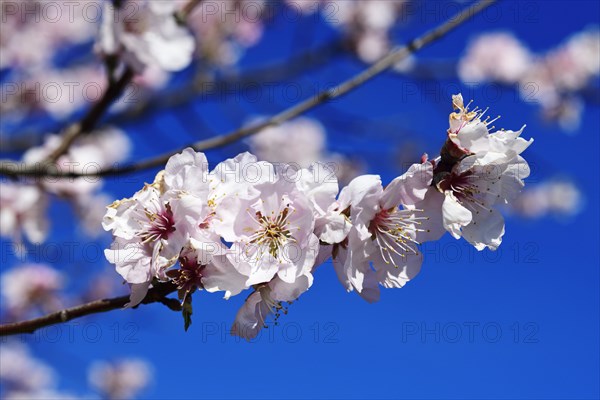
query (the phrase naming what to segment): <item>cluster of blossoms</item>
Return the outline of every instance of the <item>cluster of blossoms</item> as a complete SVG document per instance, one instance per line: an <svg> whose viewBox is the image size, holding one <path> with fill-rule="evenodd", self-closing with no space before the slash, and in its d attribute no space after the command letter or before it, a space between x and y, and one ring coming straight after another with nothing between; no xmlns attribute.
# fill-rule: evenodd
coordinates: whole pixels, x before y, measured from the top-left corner
<svg viewBox="0 0 600 400"><path fill-rule="evenodd" d="M471 43L458 65L459 76L465 83L475 83L488 81L511 85L518 85L523 100L538 102L541 106L545 117L558 122L564 130L574 130L578 128L583 106L580 92L589 88L589 83L600 74L600 30L592 28L575 34L559 47L541 55L532 54L519 40L509 33L501 32L483 34Z"/></svg>
<svg viewBox="0 0 600 400"><path fill-rule="evenodd" d="M312 14L320 10L324 19L333 26L341 31L349 46L356 55L363 61L369 63L376 61L383 56L390 50L393 43L390 39L390 31L402 16L408 3L408 0L356 0L352 1L340 0L285 0L289 7L304 14Z"/></svg>
<svg viewBox="0 0 600 400"><path fill-rule="evenodd" d="M117 201L108 207L102 226L114 235L114 241L104 254L131 287L131 307L140 304L153 282L170 281L177 285L182 303L188 302L195 290L222 291L226 299L248 288L254 289L238 313L232 329L233 334L249 339L255 337L271 314L281 309L284 302L292 302L312 286L314 270L331 257L341 284L370 302L378 300L380 288L400 288L417 275L424 260L418 244L437 239L447 230L457 239L462 236L480 250L499 247L504 233L504 220L495 207L510 201L519 193L529 172L527 162L519 155L532 143L519 137L523 130L488 132L489 121L481 110L469 111L459 95L453 97L454 112L450 115L450 128L439 158L430 161L426 157L385 186L378 175L359 175L340 191L336 176L325 164L319 163L300 169L259 160L251 153L243 153L210 169L204 155L189 148L171 158L152 183L146 185L132 197Z"/></svg>
<svg viewBox="0 0 600 400"><path fill-rule="evenodd" d="M4 180L0 182L0 235L11 239L18 246L23 243L23 235L30 243L40 243L45 241L49 227L49 221L46 217L50 194L66 200L73 206L77 215L81 218L82 226L87 234L94 236L99 234L98 227L103 215L107 197L100 192L103 182L99 177L84 177L65 179L47 177L17 183ZM69 148L68 152L57 159L54 168L58 171L69 173L90 173L113 166L122 161L129 155L130 143L125 133L117 129L107 127L79 139ZM41 146L29 149L23 156L23 162L28 165L42 164L61 144L62 138L57 135L48 135Z"/></svg>
<svg viewBox="0 0 600 400"><path fill-rule="evenodd" d="M137 397L150 383L152 376L152 368L145 360L133 358L116 360L111 362L101 361L96 361L91 364L88 370L88 380L91 387L98 394L76 395L57 390L58 373L43 361L35 357L27 346L14 340L0 345L0 395L2 399L13 400L48 400L73 400L98 398L99 394L103 399L132 399Z"/></svg>

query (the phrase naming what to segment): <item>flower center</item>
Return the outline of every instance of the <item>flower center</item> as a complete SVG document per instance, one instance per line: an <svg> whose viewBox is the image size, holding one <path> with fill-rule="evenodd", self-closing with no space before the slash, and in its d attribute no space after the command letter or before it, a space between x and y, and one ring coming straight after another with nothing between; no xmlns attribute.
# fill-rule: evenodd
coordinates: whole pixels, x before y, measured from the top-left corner
<svg viewBox="0 0 600 400"><path fill-rule="evenodd" d="M489 188L482 190L477 182L481 182L485 179L494 179L487 176L481 176L470 170L460 174L450 173L438 183L438 189L444 192L450 190L459 202L464 205L471 205L471 208L478 214L480 210L484 210L490 212L492 211L486 204L483 198L485 193L489 192Z"/></svg>
<svg viewBox="0 0 600 400"><path fill-rule="evenodd" d="M180 269L167 271L166 274L172 281L176 285L179 292L179 296L183 303L188 295L194 292L198 288L203 289L203 272L206 266L199 263L196 257L181 256L179 259Z"/></svg>
<svg viewBox="0 0 600 400"><path fill-rule="evenodd" d="M167 203L164 209L157 213L151 213L147 208L145 211L146 217L148 218L147 229L139 235L143 238L143 243L154 242L163 239L168 239L169 235L176 230L172 211L170 205Z"/></svg>
<svg viewBox="0 0 600 400"><path fill-rule="evenodd" d="M376 241L383 259L385 263L394 265L397 269L399 266L396 257L406 258L407 254L419 255L416 245L420 244L414 238L414 233L425 230L418 227L428 217L420 217L415 214L422 212L422 210L402 210L395 207L390 209L380 211L371 222L369 226L369 230L372 235L372 240Z"/></svg>
<svg viewBox="0 0 600 400"><path fill-rule="evenodd" d="M270 255L275 258L278 258L280 249L289 241L293 241L289 226L290 205L289 204L277 215L273 211L270 216L263 216L261 212L256 211L254 221L258 223L260 227L254 233L250 238L250 243L251 243L261 246L266 246Z"/></svg>

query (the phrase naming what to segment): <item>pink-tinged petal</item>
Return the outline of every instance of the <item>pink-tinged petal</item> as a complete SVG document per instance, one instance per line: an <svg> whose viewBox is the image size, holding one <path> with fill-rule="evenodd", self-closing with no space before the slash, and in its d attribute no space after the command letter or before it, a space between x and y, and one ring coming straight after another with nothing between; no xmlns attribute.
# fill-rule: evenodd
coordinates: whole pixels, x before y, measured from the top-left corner
<svg viewBox="0 0 600 400"><path fill-rule="evenodd" d="M423 254L419 251L417 255L409 254L405 257L403 259L401 263L397 263L397 267L390 263L386 263L381 257L374 257L373 265L376 271L378 280L381 285L386 288L401 288L409 281L415 278L421 270L421 266L423 262Z"/></svg>
<svg viewBox="0 0 600 400"><path fill-rule="evenodd" d="M281 262L271 256L265 246L250 244L245 245L238 243L234 243L228 255L229 260L239 272L247 277L246 285L249 286L270 281L274 278L281 266Z"/></svg>
<svg viewBox="0 0 600 400"><path fill-rule="evenodd" d="M307 291L312 286L313 280L313 275L309 273L306 275L299 276L292 284L279 279L275 279L268 285L271 289L271 298L276 301L291 302L299 298L301 294Z"/></svg>
<svg viewBox="0 0 600 400"><path fill-rule="evenodd" d="M476 249L481 251L487 247L491 250L496 250L501 243L505 230L504 217L497 211L491 208L490 212L483 212L475 216L473 222L462 229L463 236L468 242L475 246Z"/></svg>
<svg viewBox="0 0 600 400"><path fill-rule="evenodd" d="M367 264L363 268L357 269L357 271L361 270L362 275L360 278L360 290L357 286L357 281L353 279L353 284L360 296L367 302L372 303L379 301L380 297L380 292L379 283L375 272Z"/></svg>
<svg viewBox="0 0 600 400"><path fill-rule="evenodd" d="M353 290L352 285L349 278L348 265L349 267L348 259L351 255L348 250L340 247L338 247L338 252L337 256L333 258L332 262L337 276L344 289L349 292Z"/></svg>
<svg viewBox="0 0 600 400"><path fill-rule="evenodd" d="M526 179L530 174L530 169L528 164L522 157L517 156L508 166L501 176L501 190L498 196L498 201L506 204L507 203L515 199L525 185L522 179Z"/></svg>
<svg viewBox="0 0 600 400"><path fill-rule="evenodd" d="M248 340L254 339L265 325L265 322L269 315L273 313L272 307L263 300L259 291L256 291L250 295L240 309L237 314L231 330L231 334Z"/></svg>
<svg viewBox="0 0 600 400"><path fill-rule="evenodd" d="M208 163L204 154L195 151L191 148L186 148L183 152L172 156L168 161L165 167L164 181L168 188L175 190L184 191L188 192L203 199L207 198L209 189L208 180Z"/></svg>
<svg viewBox="0 0 600 400"><path fill-rule="evenodd" d="M315 233L323 242L333 244L342 242L347 236L352 226L349 220L345 215L333 212L324 217L315 221Z"/></svg>
<svg viewBox="0 0 600 400"><path fill-rule="evenodd" d="M487 150L488 142L488 134L489 132L486 125L481 122L475 122L473 121L462 127L458 133L452 137L452 141L461 148L466 150L472 153L476 153Z"/></svg>
<svg viewBox="0 0 600 400"><path fill-rule="evenodd" d="M224 299L227 299L231 296L239 294L240 292L248 287L245 283L247 279L244 275L240 274L233 266L225 256L221 255L222 256L213 256L211 263L206 266L203 275L202 282L205 290L209 292L225 291Z"/></svg>
<svg viewBox="0 0 600 400"><path fill-rule="evenodd" d="M457 239L461 238L461 228L466 226L471 222L473 217L471 211L470 211L462 205L459 202L451 191L446 191L442 209L443 224L446 230L451 233L451 235Z"/></svg>
<svg viewBox="0 0 600 400"><path fill-rule="evenodd" d="M368 226L371 221L379 210L379 204L383 191L380 177L377 175L362 175L352 180L341 192L338 200L341 211L351 206L351 214L350 218L359 235L361 240L365 240L369 238Z"/></svg>
<svg viewBox="0 0 600 400"><path fill-rule="evenodd" d="M134 284L129 285L131 286L130 302L125 305L125 308L131 308L136 306L140 304L144 299L148 292L150 285L150 281L142 283Z"/></svg>
<svg viewBox="0 0 600 400"><path fill-rule="evenodd" d="M427 162L423 164L413 164L406 173L396 178L386 187L380 200L381 208L386 210L401 205L412 205L419 201L423 200L426 193L431 184L433 175L433 167L431 163Z"/></svg>
<svg viewBox="0 0 600 400"><path fill-rule="evenodd" d="M445 198L444 194L440 193L436 188L430 186L423 200L415 205L414 208L422 210L421 215L427 219L423 220L416 234L415 240L420 243L439 240L446 232L443 221L442 213L442 209Z"/></svg>
<svg viewBox="0 0 600 400"><path fill-rule="evenodd" d="M525 128L525 124L519 131L501 130L490 134L490 140L498 143L495 148L503 148L508 158L519 155L529 147L533 143L534 139L532 138L528 140L519 137Z"/></svg>
<svg viewBox="0 0 600 400"><path fill-rule="evenodd" d="M147 247L139 242L127 241L118 238L111 244L111 248L104 251L105 256L110 263L115 264L117 272L129 283L144 283L152 280L153 272L151 263L152 261L152 255Z"/></svg>
<svg viewBox="0 0 600 400"><path fill-rule="evenodd" d="M298 172L299 176L296 185L300 191L304 193L314 206L317 216L323 216L334 202L339 191L338 182L334 172L330 167L323 163L316 163L307 169L302 169Z"/></svg>
<svg viewBox="0 0 600 400"><path fill-rule="evenodd" d="M210 191L209 198L217 207L223 198L228 197L237 197L241 199L248 200L256 199L260 193L253 186L267 182L273 182L275 178L274 168L273 165L267 162L259 162L254 155L247 152L240 154L234 158L226 160L218 164L209 176Z"/></svg>
<svg viewBox="0 0 600 400"><path fill-rule="evenodd" d="M314 266L313 267L311 271L311 274L315 272L317 268L324 264L332 255L333 245L320 245L319 250L319 252L315 260Z"/></svg>

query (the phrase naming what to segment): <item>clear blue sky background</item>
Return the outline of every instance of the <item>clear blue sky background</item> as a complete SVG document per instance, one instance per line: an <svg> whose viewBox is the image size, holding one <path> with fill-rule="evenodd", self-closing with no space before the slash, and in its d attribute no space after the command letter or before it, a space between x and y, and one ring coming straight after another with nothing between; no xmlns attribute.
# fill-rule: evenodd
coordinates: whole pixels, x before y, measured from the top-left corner
<svg viewBox="0 0 600 400"><path fill-rule="evenodd" d="M479 252L447 236L437 244L426 247L426 259L420 276L401 290L385 290L379 303L371 305L341 288L330 264L317 271L314 286L280 318L280 325L265 331L253 344L239 341L227 334L244 294L225 302L217 295L195 295L193 326L184 334L180 315L158 305L90 317L72 325L28 339L38 356L52 361L61 374L60 388L76 393L86 393L86 370L90 360L135 356L147 357L155 366L155 381L142 397L159 399L233 398L599 398L599 303L598 197L600 110L598 105L587 105L580 131L568 136L555 126L542 123L536 114L538 107L523 103L514 89L495 91L462 87L458 81L423 82L391 74L382 76L347 96L308 114L327 125L329 149L365 158L369 172L380 173L386 182L402 172L397 156L409 144L434 155L444 141L451 95L461 86L465 97L503 117L495 125L514 129L527 124L524 136L536 139L525 155L534 168L530 183L563 173L572 176L584 191L586 208L570 221L507 219L507 232L499 252ZM597 1L505 1L417 54L419 59L457 59L473 35L492 30L511 30L535 52L548 50L573 33L598 22L600 7ZM252 115L273 113L293 103L280 96L273 101L251 102L202 98L190 105L157 113L124 126L135 143L132 160L170 149L194 140L237 127ZM241 65L244 69L279 60L326 39L333 33L324 23L309 19L295 25L282 18L274 20L260 45L249 50ZM362 66L347 58L297 79L306 95L359 71ZM457 8L442 2L428 2L398 32L398 39L409 39L440 22ZM53 207L52 241L73 240L69 209L61 204ZM151 181L154 172L106 182L106 190L118 197L130 196L144 181ZM110 267L103 262L90 265L80 259L61 266L69 271L72 287L80 285L77 268L99 271ZM246 148L239 144L208 153L213 164ZM348 125L348 115L362 122ZM93 340L98 328L102 333L100 340ZM1 268L15 264L11 258Z"/></svg>

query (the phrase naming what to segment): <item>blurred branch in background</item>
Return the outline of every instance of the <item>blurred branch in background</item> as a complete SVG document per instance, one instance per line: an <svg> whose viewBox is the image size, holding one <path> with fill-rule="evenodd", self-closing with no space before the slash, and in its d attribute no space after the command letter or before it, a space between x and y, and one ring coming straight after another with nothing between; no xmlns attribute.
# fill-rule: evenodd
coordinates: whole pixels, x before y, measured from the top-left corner
<svg viewBox="0 0 600 400"><path fill-rule="evenodd" d="M48 169L37 165L33 166L23 165L8 161L2 161L0 167L0 174L15 178L20 177L53 177L72 178L86 176L110 176L126 174L161 166L174 154L179 153L183 148L191 147L197 151L202 151L227 145L256 133L268 127L275 126L298 116L311 109L348 93L392 67L413 53L425 46L441 38L446 34L493 4L496 0L483 0L460 12L429 32L411 41L406 45L395 49L380 60L360 73L336 86L322 92L260 123L241 128L220 136L200 141L167 153L125 166L106 169L87 174L69 173Z"/></svg>

